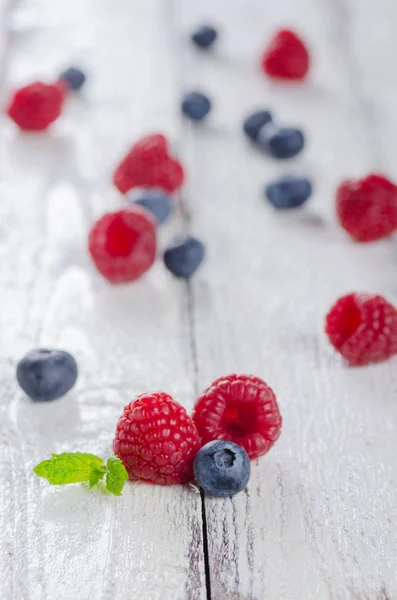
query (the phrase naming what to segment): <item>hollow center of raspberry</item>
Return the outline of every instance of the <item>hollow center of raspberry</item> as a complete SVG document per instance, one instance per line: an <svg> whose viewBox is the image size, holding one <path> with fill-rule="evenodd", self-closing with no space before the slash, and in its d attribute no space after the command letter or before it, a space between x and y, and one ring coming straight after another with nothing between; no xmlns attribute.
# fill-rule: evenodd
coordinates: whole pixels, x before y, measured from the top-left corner
<svg viewBox="0 0 397 600"><path fill-rule="evenodd" d="M112 223L107 227L106 250L112 257L123 257L128 256L131 252L138 239L138 235L136 231L132 230L124 221L121 216L114 219Z"/></svg>
<svg viewBox="0 0 397 600"><path fill-rule="evenodd" d="M360 326L362 322L362 318L361 313L359 309L355 303L351 303L345 307L339 319L338 328L338 333L342 344L352 336L357 330Z"/></svg>
<svg viewBox="0 0 397 600"><path fill-rule="evenodd" d="M232 439L240 438L253 431L253 425L256 419L254 411L245 405L244 406L236 405L229 405L224 412L223 422L226 433L231 436Z"/></svg>

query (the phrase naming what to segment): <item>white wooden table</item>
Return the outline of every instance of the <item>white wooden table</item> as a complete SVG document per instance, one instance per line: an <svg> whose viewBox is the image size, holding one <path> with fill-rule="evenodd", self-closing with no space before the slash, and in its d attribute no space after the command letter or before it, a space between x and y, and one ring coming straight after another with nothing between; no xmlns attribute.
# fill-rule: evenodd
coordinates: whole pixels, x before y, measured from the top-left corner
<svg viewBox="0 0 397 600"><path fill-rule="evenodd" d="M396 55L397 8L394 0L217 0L1 0L1 97L4 101L12 88L35 78L50 79L72 61L85 67L90 75L83 98L71 100L65 114L47 136L22 136L4 116L0 122L0 600L111 600L148 599L391 600L397 598L397 361L359 369L347 368L329 346L323 332L324 315L337 296L352 290L378 292L397 303L397 253L392 239L364 246L351 243L334 221L333 189L342 178L379 170L397 178ZM285 424L281 439L269 454L254 464L248 491L228 500L202 499L192 488L127 485L121 500L76 486L53 488L33 475L32 467L53 452L80 450L108 456L117 419L124 405L143 390L163 389L190 408L198 391L218 376L236 371L262 376L278 394ZM177 216L162 230L162 245L176 232L191 231L206 242L209 260L189 285L171 278L159 262L139 284L110 288L95 272L86 254L86 234L95 217L124 204L111 183L111 170L131 142L143 133L161 130L170 136L189 174ZM63 348L75 354L82 374L74 391L62 401L41 405L29 402L15 385L16 360L38 344ZM299 87L271 84L257 69L259 53L273 29L286 24L294 26L310 41L315 62L310 82ZM269 161L249 148L241 133L242 118L252 109L269 106L282 122L304 126L309 144L302 157L288 164ZM316 190L308 208L291 215L275 214L261 198L265 181L288 170L313 176ZM208 125L193 128L181 121L179 110L181 91L194 87L208 92L216 105ZM204 21L220 24L221 36L215 55L204 55L191 47L185 37L193 26Z"/></svg>

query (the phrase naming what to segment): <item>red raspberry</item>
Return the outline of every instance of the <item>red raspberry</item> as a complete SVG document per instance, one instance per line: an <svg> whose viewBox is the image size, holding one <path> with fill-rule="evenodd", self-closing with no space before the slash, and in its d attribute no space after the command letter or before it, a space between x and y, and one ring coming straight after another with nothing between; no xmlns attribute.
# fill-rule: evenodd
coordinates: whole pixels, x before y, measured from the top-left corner
<svg viewBox="0 0 397 600"><path fill-rule="evenodd" d="M155 173L153 187L160 187L170 192L172 192L181 187L184 179L184 173L181 163L176 159L169 158L159 165Z"/></svg>
<svg viewBox="0 0 397 600"><path fill-rule="evenodd" d="M157 164L168 158L168 142L164 135L160 134L151 134L146 136L145 136L135 143L130 152L136 158L151 164Z"/></svg>
<svg viewBox="0 0 397 600"><path fill-rule="evenodd" d="M184 177L183 169L179 162L168 155L168 147L166 139L162 134L152 134L143 138L134 145L116 169L113 177L113 181L115 185L123 194L135 187L160 187L170 192L174 191L182 185Z"/></svg>
<svg viewBox="0 0 397 600"><path fill-rule="evenodd" d="M292 30L284 29L276 33L262 57L262 67L265 73L270 77L278 79L299 80L305 78L309 68L310 59L308 51L303 41Z"/></svg>
<svg viewBox="0 0 397 600"><path fill-rule="evenodd" d="M156 255L156 223L149 211L135 205L127 209L103 215L93 226L89 235L89 252L99 272L112 283L118 283L136 280L153 265Z"/></svg>
<svg viewBox="0 0 397 600"><path fill-rule="evenodd" d="M122 461L131 480L136 479L163 485L168 485L186 482L193 478L193 463L195 456L201 445L200 439L196 427L184 408L164 392L142 394L124 408L124 412L117 425L116 434L113 446L113 451Z"/></svg>
<svg viewBox="0 0 397 600"><path fill-rule="evenodd" d="M62 107L65 97L65 86L61 84L50 85L39 82L35 82L16 91L13 96L7 109L7 113L22 130L31 131L41 131L46 129L60 116Z"/></svg>
<svg viewBox="0 0 397 600"><path fill-rule="evenodd" d="M275 395L269 386L262 380L252 375L237 375L233 374L218 379L209 386L196 401L193 418L202 439L203 444L216 439L230 440L244 447L250 458L254 459L268 452L280 435L282 420Z"/></svg>
<svg viewBox="0 0 397 600"><path fill-rule="evenodd" d="M337 190L336 205L339 222L354 240L364 242L376 240L390 235L397 227L397 187L390 181L382 175L372 174L363 179L355 181L344 181Z"/></svg>
<svg viewBox="0 0 397 600"><path fill-rule="evenodd" d="M381 296L358 293L351 293L340 298L331 309L326 318L326 331L331 343L351 365L362 365L382 361L387 359L397 352L397 310Z"/></svg>

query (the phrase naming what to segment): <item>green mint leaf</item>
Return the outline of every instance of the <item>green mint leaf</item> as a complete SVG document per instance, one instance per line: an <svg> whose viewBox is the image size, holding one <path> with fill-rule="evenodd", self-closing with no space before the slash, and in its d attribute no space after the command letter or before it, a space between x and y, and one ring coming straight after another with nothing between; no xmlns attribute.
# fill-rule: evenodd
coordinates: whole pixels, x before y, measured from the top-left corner
<svg viewBox="0 0 397 600"><path fill-rule="evenodd" d="M89 487L91 488L101 480L106 472L106 468L104 465L102 466L94 469L91 473L89 479Z"/></svg>
<svg viewBox="0 0 397 600"><path fill-rule="evenodd" d="M115 495L120 496L125 482L128 478L128 474L123 464L120 459L115 457L110 457L107 462L106 487L108 491Z"/></svg>
<svg viewBox="0 0 397 600"><path fill-rule="evenodd" d="M40 463L33 469L34 473L40 477L47 479L50 484L59 485L82 482L89 482L96 477L93 473L104 468L104 461L100 458L94 455L85 453L66 453L52 454L52 458L44 461Z"/></svg>

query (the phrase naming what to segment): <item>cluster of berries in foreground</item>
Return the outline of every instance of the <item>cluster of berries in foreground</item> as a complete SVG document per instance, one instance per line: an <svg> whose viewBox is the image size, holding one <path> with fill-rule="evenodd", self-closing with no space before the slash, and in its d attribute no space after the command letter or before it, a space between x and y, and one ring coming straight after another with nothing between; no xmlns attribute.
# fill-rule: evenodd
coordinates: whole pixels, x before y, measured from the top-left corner
<svg viewBox="0 0 397 600"><path fill-rule="evenodd" d="M195 475L200 486L206 491L217 496L227 496L236 493L245 487L250 474L249 461L267 453L280 435L282 421L276 398L272 390L260 378L244 375L231 375L217 379L196 401L192 419L183 408L165 393L143 394L126 406L117 426L113 448L115 455L121 459L131 479L166 485L191 481Z"/></svg>
<svg viewBox="0 0 397 600"><path fill-rule="evenodd" d="M138 480L151 484L170 485L195 481L206 493L221 497L231 496L243 490L247 484L250 476L250 461L267 453L280 436L282 421L275 394L265 382L255 376L234 374L217 379L196 400L192 418L187 411L169 395L163 392L146 393L139 396L125 407L117 425L113 446L116 459L109 459L111 470L106 476L106 485L114 483L114 493L120 493L125 479ZM99 482L107 472L103 460L92 455L77 453L63 453L41 463L35 469L35 473L56 485L88 481L92 485ZM44 401L50 399L50 387L54 388L53 398L59 397L60 370L54 375L50 375L50 365L41 360L42 351L35 351L23 359L18 367L18 380L23 372L33 372L32 379L29 384L34 393L33 399L38 400L40 374L48 381L41 386ZM63 368L66 375L70 364L63 359ZM117 486L113 480L118 475ZM57 356L56 351L52 351L53 356ZM118 458L121 463L114 463Z"/></svg>

